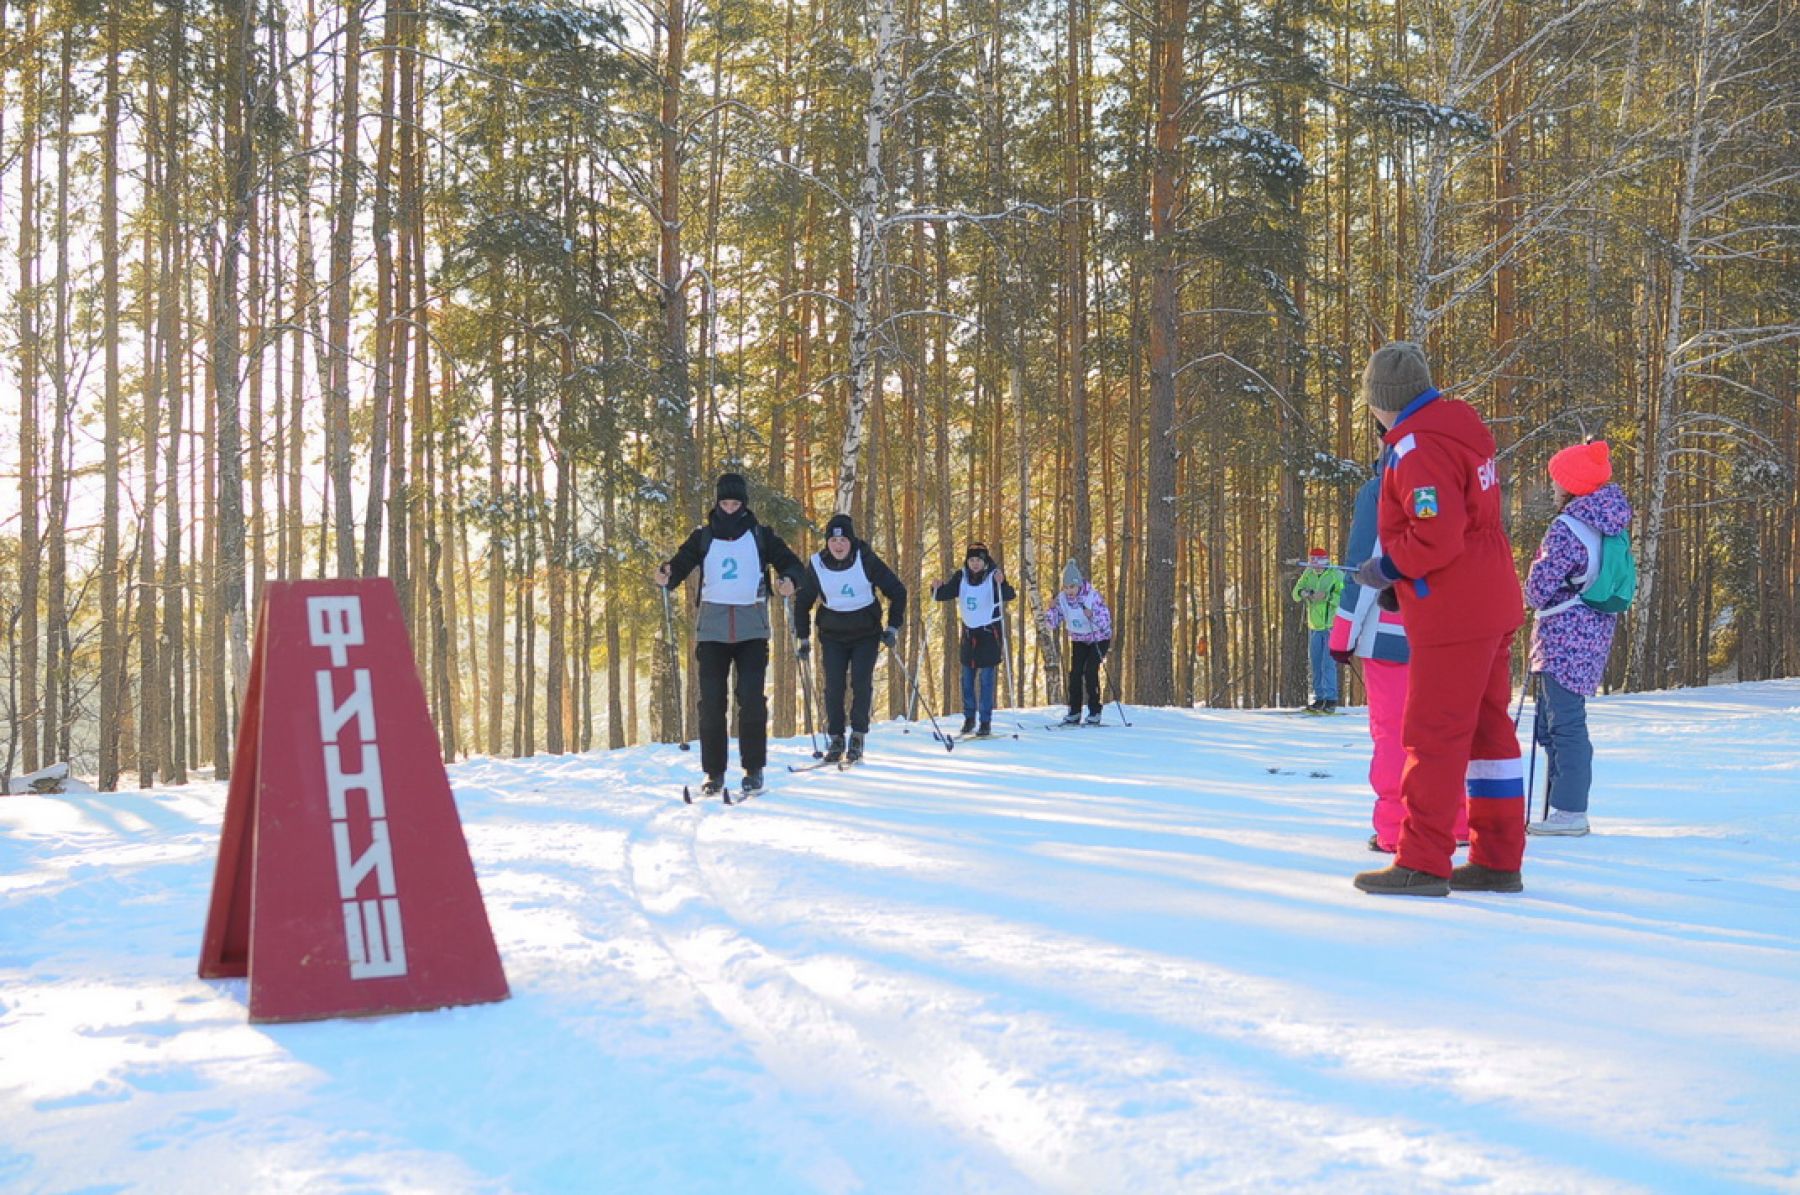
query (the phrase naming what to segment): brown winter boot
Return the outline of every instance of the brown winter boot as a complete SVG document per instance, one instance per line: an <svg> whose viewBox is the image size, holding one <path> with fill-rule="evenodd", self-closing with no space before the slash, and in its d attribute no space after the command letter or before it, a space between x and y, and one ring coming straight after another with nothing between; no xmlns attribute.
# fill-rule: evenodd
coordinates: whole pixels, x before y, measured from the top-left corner
<svg viewBox="0 0 1800 1195"><path fill-rule="evenodd" d="M1396 864L1386 868L1362 873L1356 876L1353 882L1358 889L1370 894L1444 897L1449 894L1450 887L1448 881L1442 877Z"/></svg>
<svg viewBox="0 0 1800 1195"><path fill-rule="evenodd" d="M1523 891L1521 871L1508 871L1493 869L1481 864L1471 862L1454 868L1448 882L1450 890L1458 891L1517 893Z"/></svg>

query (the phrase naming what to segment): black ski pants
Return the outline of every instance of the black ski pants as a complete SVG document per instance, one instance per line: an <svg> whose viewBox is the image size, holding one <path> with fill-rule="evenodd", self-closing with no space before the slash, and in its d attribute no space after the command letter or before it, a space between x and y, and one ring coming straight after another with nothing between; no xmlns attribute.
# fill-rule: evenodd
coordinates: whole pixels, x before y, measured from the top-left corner
<svg viewBox="0 0 1800 1195"><path fill-rule="evenodd" d="M1087 711L1092 714L1100 714L1104 706L1101 685L1101 666L1103 657L1110 646L1110 639L1092 643L1073 640L1068 677L1067 702L1070 714L1081 712L1085 692Z"/></svg>
<svg viewBox="0 0 1800 1195"><path fill-rule="evenodd" d="M768 706L765 693L765 677L769 655L769 642L765 637L730 643L702 641L695 646L699 667L699 720L702 768L708 776L723 776L728 763L728 683L733 665L737 671L733 690L738 708L739 759L744 771L760 771L766 766Z"/></svg>
<svg viewBox="0 0 1800 1195"><path fill-rule="evenodd" d="M847 683L850 693L849 728L866 734L869 728L872 702L872 679L881 641L876 635L843 642L822 638L820 646L824 676L824 702L828 734L842 735L846 728L845 700Z"/></svg>

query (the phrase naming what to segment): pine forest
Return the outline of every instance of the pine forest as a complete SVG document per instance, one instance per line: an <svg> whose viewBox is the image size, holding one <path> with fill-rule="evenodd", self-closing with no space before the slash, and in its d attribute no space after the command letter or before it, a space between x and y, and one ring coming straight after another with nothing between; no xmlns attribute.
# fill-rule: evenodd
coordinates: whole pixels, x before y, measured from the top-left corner
<svg viewBox="0 0 1800 1195"><path fill-rule="evenodd" d="M955 612L929 595L979 540L1016 584L1001 705L1044 704L1061 693L1064 649L1037 621L1071 559L1108 595L1119 629L1108 685L1143 705L1293 706L1307 693L1307 622L1288 591L1313 545L1337 557L1380 444L1358 388L1370 351L1393 339L1424 345L1439 388L1478 407L1495 430L1511 535L1522 571L1556 511L1545 463L1560 447L1604 437L1634 508L1639 587L1606 678L1612 689L1652 689L1800 674L1800 3L1789 0L350 0L0 0L0 621L4 621L4 776L66 760L107 789L227 776L260 593L270 581L384 575L397 587L445 757L571 752L694 738L693 582L666 603L650 576L706 514L720 472L748 477L753 511L804 555L841 512L914 593L898 653L927 708L956 704ZM778 629L769 673L773 733L805 729L800 665ZM876 673L876 716L923 716L899 667Z"/></svg>

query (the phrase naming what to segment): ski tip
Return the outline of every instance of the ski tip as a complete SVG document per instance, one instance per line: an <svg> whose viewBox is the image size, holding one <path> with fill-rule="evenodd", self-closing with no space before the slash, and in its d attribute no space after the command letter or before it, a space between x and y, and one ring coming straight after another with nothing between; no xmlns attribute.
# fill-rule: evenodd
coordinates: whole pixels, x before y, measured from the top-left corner
<svg viewBox="0 0 1800 1195"><path fill-rule="evenodd" d="M683 786L682 795L685 804L693 805L693 801L690 790L688 786Z"/></svg>

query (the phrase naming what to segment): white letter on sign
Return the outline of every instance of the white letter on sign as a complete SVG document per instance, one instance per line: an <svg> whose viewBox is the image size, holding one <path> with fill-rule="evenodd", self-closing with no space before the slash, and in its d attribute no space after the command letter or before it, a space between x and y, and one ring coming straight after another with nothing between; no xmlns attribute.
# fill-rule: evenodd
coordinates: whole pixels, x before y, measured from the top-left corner
<svg viewBox="0 0 1800 1195"><path fill-rule="evenodd" d="M345 648L364 645L360 598L355 596L341 597L326 596L307 598L309 628L311 644L316 647L328 647L331 652L331 662L334 667L344 667L349 662Z"/></svg>
<svg viewBox="0 0 1800 1195"><path fill-rule="evenodd" d="M344 923L350 956L350 971L352 980L401 976L406 974L406 959L398 899L387 898L362 902L350 901L343 904Z"/></svg>
<svg viewBox="0 0 1800 1195"><path fill-rule="evenodd" d="M329 742L323 748L330 813L333 821L340 821L347 817L347 793L362 789L367 795L368 816L374 819L385 818L385 804L378 746L374 742L361 745L362 771L349 774L343 772L339 745Z"/></svg>
<svg viewBox="0 0 1800 1195"><path fill-rule="evenodd" d="M372 871L377 876L377 889L380 896L394 896L396 892L391 849L385 820L377 819L372 824L373 838L368 848L359 859L352 860L348 825L342 821L332 824L341 899L347 901L354 898L356 889Z"/></svg>
<svg viewBox="0 0 1800 1195"><path fill-rule="evenodd" d="M322 741L328 742L337 739L344 726L353 718L357 721L357 739L365 743L375 741L376 737L370 676L368 669L354 669L352 690L340 706L335 700L332 671L320 668L315 673Z"/></svg>

